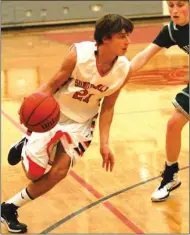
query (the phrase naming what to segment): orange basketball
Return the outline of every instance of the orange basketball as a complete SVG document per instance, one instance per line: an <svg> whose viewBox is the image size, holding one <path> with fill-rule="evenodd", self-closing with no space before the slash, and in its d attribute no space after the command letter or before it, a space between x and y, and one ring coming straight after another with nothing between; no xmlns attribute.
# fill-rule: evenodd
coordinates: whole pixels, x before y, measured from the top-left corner
<svg viewBox="0 0 190 235"><path fill-rule="evenodd" d="M39 133L45 132L50 130L58 123L60 116L60 109L59 105L53 96L49 96L45 94L38 92L37 92L25 98L21 106L20 111L20 121L30 130L34 132L41 132Z"/></svg>

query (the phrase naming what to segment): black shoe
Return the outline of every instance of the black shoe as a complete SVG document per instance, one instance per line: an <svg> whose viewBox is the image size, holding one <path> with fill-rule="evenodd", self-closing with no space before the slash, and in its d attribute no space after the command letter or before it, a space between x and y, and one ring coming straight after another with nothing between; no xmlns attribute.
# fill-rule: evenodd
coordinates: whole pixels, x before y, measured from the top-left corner
<svg viewBox="0 0 190 235"><path fill-rule="evenodd" d="M8 162L10 165L14 165L18 164L21 160L21 157L22 149L24 145L25 141L27 141L26 137L23 138L17 143L11 146L11 147L8 154Z"/></svg>
<svg viewBox="0 0 190 235"><path fill-rule="evenodd" d="M9 232L16 233L23 233L27 231L27 225L19 222L17 219L18 215L17 210L18 208L13 204L12 203L10 204L4 202L4 203L1 204L1 222L5 224L7 227Z"/></svg>
<svg viewBox="0 0 190 235"><path fill-rule="evenodd" d="M169 165L165 164L165 169L162 173L162 178L163 178L160 184L153 193L151 199L151 200L155 202L162 201L166 200L169 196L170 192L178 188L181 184L180 177L179 179L178 172L179 170L178 163L172 164L174 165L168 166Z"/></svg>

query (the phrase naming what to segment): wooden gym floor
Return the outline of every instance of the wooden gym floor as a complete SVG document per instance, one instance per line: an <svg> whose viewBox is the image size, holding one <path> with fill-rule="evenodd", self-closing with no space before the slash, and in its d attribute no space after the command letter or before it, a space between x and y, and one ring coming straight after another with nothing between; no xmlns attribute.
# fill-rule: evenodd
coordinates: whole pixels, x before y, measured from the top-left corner
<svg viewBox="0 0 190 235"><path fill-rule="evenodd" d="M165 155L165 135L167 123L174 109L171 102L177 92L184 87L188 79L188 56L174 46L171 50L164 50L154 57L144 69L133 77L123 90L116 105L115 114L111 130L111 145L116 157L116 164L112 173L108 172L101 168L102 161L99 151L99 131L96 127L94 141L81 161L72 169L68 177L60 183L52 190L43 196L19 209L19 219L28 225L28 233L36 234L43 233L59 234L70 233L154 233L183 234L189 232L189 142L188 124L182 132L182 147L179 160L181 169L179 173L182 181L181 187L172 193L167 201L153 204L150 199L152 193L159 183L161 178L159 176L164 167ZM7 155L10 145L16 141L23 135L24 127L20 125L17 113L23 96L34 91L38 85L55 73L60 66L69 47L74 41L92 40L92 26L80 25L73 27L69 26L11 31L2 32L2 108L1 112L2 116L1 169L1 195L2 201L7 200L25 187L28 183L20 164L13 167L7 164ZM164 23L155 21L145 23L136 23L136 29L132 38L132 42L126 55L130 59L152 41ZM8 233L6 228L3 224L1 230L2 235Z"/></svg>

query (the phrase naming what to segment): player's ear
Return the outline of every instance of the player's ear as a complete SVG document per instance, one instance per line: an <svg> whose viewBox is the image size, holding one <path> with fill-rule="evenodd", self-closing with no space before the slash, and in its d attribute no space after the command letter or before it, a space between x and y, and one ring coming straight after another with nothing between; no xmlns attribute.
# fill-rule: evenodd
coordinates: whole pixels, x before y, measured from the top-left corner
<svg viewBox="0 0 190 235"><path fill-rule="evenodd" d="M106 44L110 41L111 38L109 38L105 36L102 38L103 43Z"/></svg>

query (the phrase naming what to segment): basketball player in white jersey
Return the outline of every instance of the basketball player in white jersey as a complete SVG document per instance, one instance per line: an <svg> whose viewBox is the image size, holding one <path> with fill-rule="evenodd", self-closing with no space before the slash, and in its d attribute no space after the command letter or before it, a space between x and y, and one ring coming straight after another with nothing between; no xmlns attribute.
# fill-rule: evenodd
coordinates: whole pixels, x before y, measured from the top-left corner
<svg viewBox="0 0 190 235"><path fill-rule="evenodd" d="M70 167L76 164L90 144L92 139L95 122L99 112L100 150L103 160L102 166L107 170L113 171L114 163L114 156L109 145L109 134L114 112L114 106L121 89L128 76L130 67L129 62L125 56L130 41L129 36L133 30L133 24L127 19L119 15L113 14L109 14L98 20L95 27L94 38L96 42L83 42L74 44L70 50L62 65L61 69L57 72L55 76L41 86L38 91L43 92L49 95L54 95L60 106L61 110L61 118L59 123L51 130L45 133L32 133L17 144L11 151L9 162L14 161L14 158L18 158L16 164L21 160L17 153L22 150L22 163L27 176L32 182L20 192L5 202L1 206L1 221L6 224L9 231L15 233L27 231L27 225L20 223L17 219L17 209L30 201L35 199L49 191L59 182L67 176ZM52 164L51 169L45 174L48 163ZM102 105L99 104L102 99Z"/></svg>
<svg viewBox="0 0 190 235"><path fill-rule="evenodd" d="M181 134L183 127L187 124L190 119L189 108L189 82L188 85L181 91L177 94L173 102L175 109L167 125L166 140L166 158L165 169L162 174L163 179L151 196L151 200L155 202L162 201L166 200L169 196L171 191L179 187L181 184L178 174L179 169L178 162L181 146ZM168 5L169 12L171 17L170 23L163 28L153 42L146 48L141 52L135 56L131 62L131 72L135 72L141 68L157 53L163 48L169 48L176 45L186 53L189 54L189 4L188 0L183 1L167 1Z"/></svg>

